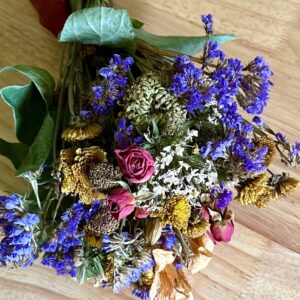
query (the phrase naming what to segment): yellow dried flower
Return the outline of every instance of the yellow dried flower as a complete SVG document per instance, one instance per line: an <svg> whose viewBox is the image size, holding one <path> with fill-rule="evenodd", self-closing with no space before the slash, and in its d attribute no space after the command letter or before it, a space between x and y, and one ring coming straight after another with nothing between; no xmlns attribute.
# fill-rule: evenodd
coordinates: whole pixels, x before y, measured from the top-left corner
<svg viewBox="0 0 300 300"><path fill-rule="evenodd" d="M102 127L99 125L95 123L78 123L64 130L62 134L62 139L69 142L84 141L82 140L92 139L96 137L102 133Z"/></svg>
<svg viewBox="0 0 300 300"><path fill-rule="evenodd" d="M73 194L78 194L80 198L84 203L88 204L92 203L96 199L104 199L105 195L93 187L93 186L89 178L89 172L90 168L99 163L106 161L106 154L101 148L94 146L86 148L79 148L75 151L74 149L65 149L60 152L59 162L58 166L58 170L62 172L63 178L61 187L61 191L66 194L75 193Z"/></svg>
<svg viewBox="0 0 300 300"><path fill-rule="evenodd" d="M87 234L88 235L85 235L84 239L87 244L92 247L99 248L101 247L102 243L102 238Z"/></svg>
<svg viewBox="0 0 300 300"><path fill-rule="evenodd" d="M151 286L152 282L153 284L154 276L154 272L153 268L147 271L148 272L143 272L141 278L140 277L139 284L142 285Z"/></svg>
<svg viewBox="0 0 300 300"><path fill-rule="evenodd" d="M261 196L270 188L267 185L269 179L267 174L266 173L262 173L261 175L253 179L240 189L238 196L234 199L237 201L242 205L244 205L255 204L257 200Z"/></svg>
<svg viewBox="0 0 300 300"><path fill-rule="evenodd" d="M269 203L271 199L272 193L271 189L269 190L268 190L263 194L259 197L255 203L255 207L256 206L259 208L265 208Z"/></svg>
<svg viewBox="0 0 300 300"><path fill-rule="evenodd" d="M258 148L262 148L266 146L268 147L268 151L266 155L265 156L265 163L263 163L267 166L269 165L276 154L276 144L273 140L268 137L260 137L256 142L257 149Z"/></svg>
<svg viewBox="0 0 300 300"><path fill-rule="evenodd" d="M209 227L209 222L203 221L202 221L198 223L193 225L189 225L186 232L187 235L192 238L196 238L203 235L208 229Z"/></svg>
<svg viewBox="0 0 300 300"><path fill-rule="evenodd" d="M285 197L289 194L295 191L300 184L300 182L296 179L292 177L284 176L282 177L281 177L275 188L273 193L273 197L276 199L283 197Z"/></svg>
<svg viewBox="0 0 300 300"><path fill-rule="evenodd" d="M157 213L157 216L164 224L168 224L180 230L186 230L188 226L188 222L191 214L191 208L189 203L188 198L183 195L174 195L168 198L167 197L166 203L161 211Z"/></svg>

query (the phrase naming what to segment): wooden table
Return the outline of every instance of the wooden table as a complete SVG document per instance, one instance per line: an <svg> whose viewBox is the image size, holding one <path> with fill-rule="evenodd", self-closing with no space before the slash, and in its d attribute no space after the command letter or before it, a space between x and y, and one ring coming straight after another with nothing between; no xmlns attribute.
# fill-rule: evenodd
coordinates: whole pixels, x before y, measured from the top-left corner
<svg viewBox="0 0 300 300"><path fill-rule="evenodd" d="M274 86L271 102L266 110L264 119L276 130L284 132L291 141L300 140L300 0L222 0L203 1L195 0L184 1L178 0L143 0L137 1L119 0L114 2L117 7L128 9L133 17L141 19L149 30L158 34L176 34L191 35L204 34L200 22L200 14L210 12L214 14L216 32L221 33L236 33L239 39L224 46L229 57L241 57L246 63L258 55L263 55L269 62L275 74L273 78ZM245 208L235 206L236 225L234 239L230 244L218 245L212 263L200 274L191 278L195 293L195 299L300 299L300 202L300 190L282 201L274 201L267 209ZM10 1L0 0L1 54L0 65L31 64L47 69L53 76L57 76L60 52L60 45L52 35L39 24L37 14L27 0ZM69 279L57 277L53 271L37 264L33 268L20 271L0 270L0 299L12 299L16 300L35 299L131 299L130 294L112 295L109 290L93 288L91 283L81 287ZM29 188L21 179L15 178L12 166L6 159L1 158L0 191L25 191ZM15 142L11 110L1 101L0 137ZM23 79L14 73L1 75L1 87L13 83L24 83ZM290 174L300 178L300 170L290 169ZM277 161L273 171L279 171L280 165Z"/></svg>

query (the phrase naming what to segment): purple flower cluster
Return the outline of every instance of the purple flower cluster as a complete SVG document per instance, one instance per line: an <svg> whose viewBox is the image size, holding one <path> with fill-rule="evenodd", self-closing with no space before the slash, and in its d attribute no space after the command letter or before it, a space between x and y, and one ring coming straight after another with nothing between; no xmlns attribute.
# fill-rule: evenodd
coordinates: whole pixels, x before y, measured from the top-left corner
<svg viewBox="0 0 300 300"><path fill-rule="evenodd" d="M257 57L245 67L246 74L242 77L240 84L242 91L237 97L240 104L248 113L258 115L262 113L268 102L270 94L270 86L273 85L269 78L274 74L270 69L268 64L263 57Z"/></svg>
<svg viewBox="0 0 300 300"><path fill-rule="evenodd" d="M61 216L61 222L58 231L53 234L50 240L42 245L42 249L45 253L41 264L54 268L58 275L69 275L72 277L76 277L77 271L74 260L75 258L76 249L82 245L81 238L84 234L79 229L80 224L89 220L95 211L97 211L100 207L100 201L95 201L90 209L85 208L82 202L75 203L75 204Z"/></svg>
<svg viewBox="0 0 300 300"><path fill-rule="evenodd" d="M124 96L125 88L127 84L127 74L130 70L130 68L134 61L132 57L126 57L125 59L121 59L120 55L116 54L111 59L108 67L104 67L99 70L99 74L103 79L101 83L92 87L92 91L95 99L91 103L92 110L95 115L104 115L112 109L118 101Z"/></svg>
<svg viewBox="0 0 300 300"><path fill-rule="evenodd" d="M37 252L36 254L37 247L34 240L34 230L40 221L39 217L35 214L25 212L21 198L17 195L10 196L0 196L0 228L1 226L5 237L1 240L0 247L0 263L6 266L15 266L24 267L31 266L37 258Z"/></svg>
<svg viewBox="0 0 300 300"><path fill-rule="evenodd" d="M224 187L225 186L221 184L220 186L215 187L212 189L211 194L212 198L216 201L215 204L217 208L224 209L231 203L233 196L233 195L232 191L229 190Z"/></svg>
<svg viewBox="0 0 300 300"><path fill-rule="evenodd" d="M136 288L132 291L132 295L143 300L145 300L149 299L150 295L150 289L145 287L138 287L140 288Z"/></svg>
<svg viewBox="0 0 300 300"><path fill-rule="evenodd" d="M173 249L178 242L178 240L175 233L170 225L167 225L163 228L161 236L158 242L158 244L162 244L166 250L170 250Z"/></svg>
<svg viewBox="0 0 300 300"><path fill-rule="evenodd" d="M202 23L203 21L204 28L206 32L208 35L213 33L213 18L211 14L205 14L207 15L202 15L201 17Z"/></svg>
<svg viewBox="0 0 300 300"><path fill-rule="evenodd" d="M118 124L118 127L114 134L114 140L117 149L124 149L128 147L130 145L135 144L139 145L143 142L143 138L141 137L134 137L132 136L133 130L133 125L128 125L127 127L126 121L125 119L121 119Z"/></svg>

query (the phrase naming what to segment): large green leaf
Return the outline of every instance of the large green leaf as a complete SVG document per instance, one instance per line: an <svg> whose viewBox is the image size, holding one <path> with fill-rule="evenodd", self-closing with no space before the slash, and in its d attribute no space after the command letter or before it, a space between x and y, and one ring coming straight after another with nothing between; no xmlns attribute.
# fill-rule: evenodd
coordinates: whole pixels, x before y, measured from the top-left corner
<svg viewBox="0 0 300 300"><path fill-rule="evenodd" d="M152 46L161 49L165 50L169 50L188 55L194 55L203 50L205 43L205 37L189 36L159 36L148 32L141 28L137 29L134 29L136 36L140 39L146 42ZM217 41L221 43L228 41L234 40L236 36L232 35L214 35L210 37L210 40Z"/></svg>
<svg viewBox="0 0 300 300"><path fill-rule="evenodd" d="M76 11L69 16L60 35L60 41L65 42L79 42L85 44L103 45L116 48L132 48L134 44L135 36L130 18L127 11L103 7L94 7Z"/></svg>
<svg viewBox="0 0 300 300"><path fill-rule="evenodd" d="M18 169L21 164L23 159L27 155L29 147L28 146L21 143L11 143L4 140L0 138L0 155L2 155L10 159L16 169Z"/></svg>
<svg viewBox="0 0 300 300"><path fill-rule="evenodd" d="M53 139L54 123L52 119L49 114L47 114L41 127L32 145L31 145L27 154L23 159L21 165L18 167L16 175L20 175L25 172L30 171L34 171L39 169L40 165L47 160L50 150L52 146Z"/></svg>
<svg viewBox="0 0 300 300"><path fill-rule="evenodd" d="M53 121L49 114L48 107L52 100L55 84L53 79L49 73L44 70L34 67L22 65L12 67L5 67L0 71L17 71L26 76L33 81L29 84L24 86L11 86L1 89L0 93L6 103L12 107L14 115L17 137L21 143L11 143L1 140L0 153L10 159L13 163L17 170L17 174L19 175L27 171L36 171L47 159L52 145L54 128Z"/></svg>
<svg viewBox="0 0 300 300"><path fill-rule="evenodd" d="M46 102L42 100L39 92L33 83L30 84L25 86L11 86L3 88L0 92L2 97L7 104L12 107L14 116L16 131L16 135L19 141L27 145L31 145L33 142L42 124L44 119L47 112Z"/></svg>
<svg viewBox="0 0 300 300"><path fill-rule="evenodd" d="M53 94L55 86L55 82L52 76L46 71L40 68L31 66L29 65L18 65L14 66L7 66L1 69L0 73L4 71L16 71L22 74L30 79L36 87L45 101L46 101L48 105L50 105L53 98Z"/></svg>

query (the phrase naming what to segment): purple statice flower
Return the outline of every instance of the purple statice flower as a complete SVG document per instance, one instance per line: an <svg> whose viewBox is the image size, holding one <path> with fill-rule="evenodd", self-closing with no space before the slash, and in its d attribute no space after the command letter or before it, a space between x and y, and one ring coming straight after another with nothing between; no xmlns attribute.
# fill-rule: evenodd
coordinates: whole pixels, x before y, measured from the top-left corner
<svg viewBox="0 0 300 300"><path fill-rule="evenodd" d="M248 64L245 69L246 73L241 80L240 85L243 92L238 95L237 98L240 104L244 109L247 113L253 114L260 115L263 111L267 104L269 100L270 92L270 86L273 85L269 78L274 74L270 69L268 64L263 57L256 57L253 61Z"/></svg>
<svg viewBox="0 0 300 300"><path fill-rule="evenodd" d="M132 292L132 295L142 300L148 300L150 296L150 289L146 287L139 287L135 288Z"/></svg>
<svg viewBox="0 0 300 300"><path fill-rule="evenodd" d="M217 160L219 158L225 158L227 155L229 147L231 146L234 141L234 137L233 134L229 134L226 138L213 142L212 141L208 141L205 146L201 147L200 150L200 155L204 158L210 156L213 161Z"/></svg>
<svg viewBox="0 0 300 300"><path fill-rule="evenodd" d="M36 244L34 240L34 233L36 228L40 221L39 217L35 214L27 213L24 208L23 201L18 195L14 195L10 196L0 196L0 227L4 234L4 236L0 243L0 264L7 266L15 266L24 267L31 266L37 258L37 251Z"/></svg>
<svg viewBox="0 0 300 300"><path fill-rule="evenodd" d="M205 32L209 35L213 33L213 19L212 14L205 14L207 15L202 15L201 18L202 21L204 26Z"/></svg>
<svg viewBox="0 0 300 300"><path fill-rule="evenodd" d="M295 144L291 146L291 149L288 155L289 155L289 158L291 162L291 165L296 166L300 164L300 142L296 142Z"/></svg>
<svg viewBox="0 0 300 300"><path fill-rule="evenodd" d="M221 59L219 60L224 61L225 57L225 53L221 50L220 49L220 45L218 42L214 41L210 41L208 42L207 53L205 59L208 61L215 59Z"/></svg>
<svg viewBox="0 0 300 300"><path fill-rule="evenodd" d="M162 234L159 240L158 239L158 244L159 244L163 245L166 250L170 250L173 249L178 242L178 240L175 233L170 225L167 225L163 228L162 233Z"/></svg>
<svg viewBox="0 0 300 300"><path fill-rule="evenodd" d="M216 201L215 204L217 208L224 209L231 203L233 197L233 193L222 184L218 186L213 188L211 192L211 197Z"/></svg>
<svg viewBox="0 0 300 300"><path fill-rule="evenodd" d="M99 70L99 74L103 79L101 83L92 87L92 91L95 99L91 102L91 106L92 110L95 115L104 115L108 113L124 95L127 82L127 74L130 70L130 68L134 61L132 57L127 57L122 59L120 55L116 54L110 59L108 67L104 67Z"/></svg>
<svg viewBox="0 0 300 300"><path fill-rule="evenodd" d="M278 132L275 134L275 136L278 142L285 144L289 143L288 142L287 139L282 133Z"/></svg>
<svg viewBox="0 0 300 300"><path fill-rule="evenodd" d="M72 277L76 277L77 271L75 264L75 255L76 249L82 245L81 239L83 235L79 228L80 224L89 220L94 213L100 208L100 201L95 201L90 209L85 208L82 202L78 201L68 210L62 214L60 223L57 232L56 230L50 239L42 245L42 249L45 253L42 260L42 264L51 267L56 270L58 275L68 275Z"/></svg>
<svg viewBox="0 0 300 300"><path fill-rule="evenodd" d="M125 119L121 119L119 122L118 127L114 134L114 141L116 145L116 148L120 149L124 149L133 144L140 144L144 141L143 137L134 137L132 136L133 130L133 125L127 125Z"/></svg>
<svg viewBox="0 0 300 300"><path fill-rule="evenodd" d="M264 126L264 122L262 118L258 116L254 116L256 117L253 117L252 122L256 124L261 128L265 127Z"/></svg>

